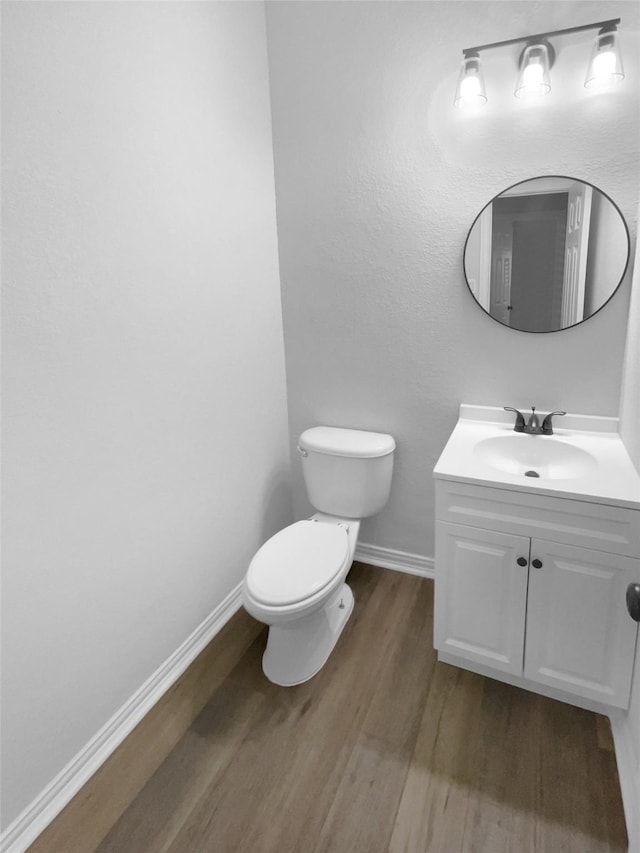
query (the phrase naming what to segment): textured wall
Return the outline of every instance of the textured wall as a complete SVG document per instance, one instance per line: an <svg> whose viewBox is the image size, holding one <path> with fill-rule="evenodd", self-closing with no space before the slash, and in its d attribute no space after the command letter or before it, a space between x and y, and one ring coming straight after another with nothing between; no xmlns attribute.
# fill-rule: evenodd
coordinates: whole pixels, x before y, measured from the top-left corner
<svg viewBox="0 0 640 853"><path fill-rule="evenodd" d="M629 310L621 398L621 434L626 447L638 471L640 472L640 243L636 247L632 291Z"/></svg>
<svg viewBox="0 0 640 853"><path fill-rule="evenodd" d="M448 2L294 3L268 3L267 14L279 239L291 439L311 424L349 425L392 432L398 443L396 476L389 505L362 527L361 541L432 556L434 503L431 470L454 425L459 402L551 408L605 415L617 415L630 277L605 309L585 325L550 335L519 334L492 321L474 303L463 280L462 255L466 234L477 213L498 190L539 174L568 174L597 184L619 204L635 240L638 191L638 4L626 2ZM512 97L519 47L493 52L485 64L490 101L480 115L468 116L451 107L463 47L611 18L614 13L622 16L626 81L612 96L593 95L582 87L593 35L572 36L558 42L552 94L538 103L521 102ZM296 489L298 515L308 510L297 472Z"/></svg>
<svg viewBox="0 0 640 853"><path fill-rule="evenodd" d="M251 556L264 540L290 520L284 362L276 241L272 151L263 5L246 3L44 3L3 3L4 311L4 447L2 797L4 823L9 823L242 579Z"/></svg>
<svg viewBox="0 0 640 853"><path fill-rule="evenodd" d="M636 467L640 473L640 247L637 247L629 314L621 398L621 436ZM640 637L635 662L634 676L631 699L627 723L634 748L634 755L630 756L635 773L636 791L640 791ZM636 811L635 826L636 838L640 833L640 816Z"/></svg>

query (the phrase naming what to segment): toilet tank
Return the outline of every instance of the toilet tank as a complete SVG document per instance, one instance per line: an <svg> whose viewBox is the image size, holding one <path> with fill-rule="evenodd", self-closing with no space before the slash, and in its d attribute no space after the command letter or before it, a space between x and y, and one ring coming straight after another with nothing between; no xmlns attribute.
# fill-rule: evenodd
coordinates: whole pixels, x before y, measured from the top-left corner
<svg viewBox="0 0 640 853"><path fill-rule="evenodd" d="M298 448L301 454L303 475L308 496L311 503L317 510L332 515L350 518L363 518L377 513L388 500L392 476L395 441L391 435L352 429L318 426L304 431L300 436Z"/></svg>

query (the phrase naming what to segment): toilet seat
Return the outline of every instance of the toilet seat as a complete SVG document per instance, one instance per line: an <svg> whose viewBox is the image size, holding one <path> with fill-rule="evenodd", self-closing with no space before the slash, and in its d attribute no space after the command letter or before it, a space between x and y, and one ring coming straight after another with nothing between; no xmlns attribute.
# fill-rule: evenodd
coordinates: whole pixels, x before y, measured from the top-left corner
<svg viewBox="0 0 640 853"><path fill-rule="evenodd" d="M252 560L246 578L247 590L254 601L270 607L285 607L299 603L321 592L345 569L349 558L349 543L347 529L344 525L305 520L294 523L273 536L261 547Z"/></svg>

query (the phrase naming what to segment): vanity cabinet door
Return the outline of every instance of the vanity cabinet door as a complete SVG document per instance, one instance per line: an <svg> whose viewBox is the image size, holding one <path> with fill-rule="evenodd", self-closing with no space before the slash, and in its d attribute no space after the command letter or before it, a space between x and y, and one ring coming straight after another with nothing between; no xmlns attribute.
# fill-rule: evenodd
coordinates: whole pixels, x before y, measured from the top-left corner
<svg viewBox="0 0 640 853"><path fill-rule="evenodd" d="M522 675L528 566L530 542L528 538L439 521L436 525L435 648L507 673Z"/></svg>
<svg viewBox="0 0 640 853"><path fill-rule="evenodd" d="M625 598L627 585L640 576L640 560L533 539L531 547L524 674L526 678L614 706L627 708L628 704L636 638L637 626L627 614Z"/></svg>

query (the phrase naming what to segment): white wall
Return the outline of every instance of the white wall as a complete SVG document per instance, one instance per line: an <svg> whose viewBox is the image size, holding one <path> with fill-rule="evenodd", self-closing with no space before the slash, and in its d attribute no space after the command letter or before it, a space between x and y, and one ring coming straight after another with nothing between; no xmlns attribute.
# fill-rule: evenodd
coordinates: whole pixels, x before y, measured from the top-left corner
<svg viewBox="0 0 640 853"><path fill-rule="evenodd" d="M635 259L631 297L630 301L622 382L620 415L621 421L621 436L628 452L636 468L640 473L640 243L636 243Z"/></svg>
<svg viewBox="0 0 640 853"><path fill-rule="evenodd" d="M266 538L290 520L287 424L264 17L262 3L4 3L3 7L4 307L4 509L2 780L3 826L10 822L241 580L251 555Z"/></svg>
<svg viewBox="0 0 640 853"><path fill-rule="evenodd" d="M621 399L621 435L631 458L640 473L640 246L636 245L635 262L632 290L629 313ZM640 639L639 637L636 655L630 708L624 726L626 730L626 738L631 746L628 762L631 777L626 794L625 804L628 814L628 827L633 838L630 847L630 853L640 853Z"/></svg>
<svg viewBox="0 0 640 853"><path fill-rule="evenodd" d="M398 439L397 464L390 502L380 515L362 525L362 542L433 556L433 467L454 425L460 401L610 415L617 415L630 277L607 307L586 324L547 336L514 332L489 319L470 297L464 280L462 257L465 236L479 210L500 190L538 174L564 174L595 183L619 205L635 238L637 213L639 110L638 106L639 6L634 2L432 2L311 3L269 2L267 13L282 292L292 444L301 430L315 422L387 430ZM451 106L463 48L608 18L615 14L623 18L622 42L627 80L614 94L601 96L582 87L593 34L558 39L551 94L537 104L513 98L518 48L495 51L485 62L489 103L478 116L465 115ZM299 515L308 510L296 471L296 507Z"/></svg>

